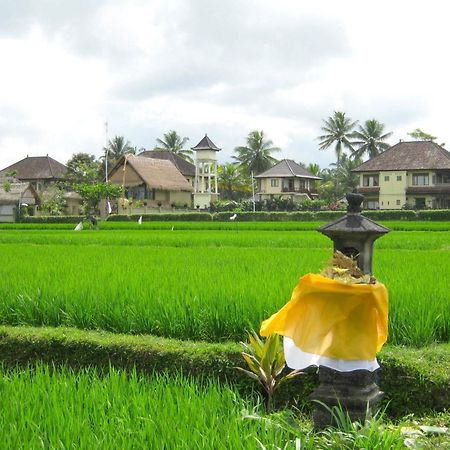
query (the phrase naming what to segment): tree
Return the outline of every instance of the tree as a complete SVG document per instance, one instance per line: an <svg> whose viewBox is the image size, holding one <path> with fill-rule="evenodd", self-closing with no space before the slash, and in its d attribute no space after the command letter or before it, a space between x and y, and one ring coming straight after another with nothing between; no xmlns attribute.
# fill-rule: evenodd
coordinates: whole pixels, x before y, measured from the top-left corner
<svg viewBox="0 0 450 450"><path fill-rule="evenodd" d="M96 160L95 156L80 152L73 154L71 158L67 163L68 171L67 175L69 182L76 183L90 183L92 184L100 181L102 171L101 162Z"/></svg>
<svg viewBox="0 0 450 450"><path fill-rule="evenodd" d="M390 145L384 141L394 133L390 132L383 134L385 125L375 119L370 119L365 122L363 127L360 124L358 130L353 133L353 138L357 140L352 143L358 148L353 151L352 156L355 158L362 158L366 153L370 159L371 159L388 149Z"/></svg>
<svg viewBox="0 0 450 450"><path fill-rule="evenodd" d="M117 185L110 183L98 183L96 184L82 183L73 186L74 191L80 195L83 201L83 208L87 217L88 216L97 213L99 204L102 199L111 198L117 198L121 196L123 192L122 186Z"/></svg>
<svg viewBox="0 0 450 450"><path fill-rule="evenodd" d="M238 155L233 157L239 164L245 173L250 176L251 172L255 174L263 172L273 166L277 161L273 156L272 158L271 153L279 151L282 149L273 146L273 142L270 140L265 140L264 132L262 131L254 130L249 133L246 139L246 146L237 146L234 150Z"/></svg>
<svg viewBox="0 0 450 450"><path fill-rule="evenodd" d="M333 116L330 116L327 120L323 120L324 124L321 129L325 134L318 137L320 150L326 150L334 144L334 147L337 160L337 166L339 167L344 148L354 152L353 142L351 141L353 130L358 121L353 121L345 116L345 112L335 111Z"/></svg>
<svg viewBox="0 0 450 450"><path fill-rule="evenodd" d="M165 150L170 151L191 162L193 161L192 157L193 151L188 149L184 148L189 138L185 137L181 138L174 129L169 131L170 132L165 133L163 139L156 139L158 145L154 147L154 150Z"/></svg>
<svg viewBox="0 0 450 450"><path fill-rule="evenodd" d="M407 133L410 136L415 139L425 141L432 141L432 142L437 139L437 137L423 131L419 128L416 128L414 131Z"/></svg>
<svg viewBox="0 0 450 450"><path fill-rule="evenodd" d="M236 164L230 163L226 163L218 167L218 184L220 189L224 191L222 196L227 199L233 200L237 200L239 196L238 193L241 192L250 192L251 188L249 180L240 172L239 168Z"/></svg>
<svg viewBox="0 0 450 450"><path fill-rule="evenodd" d="M336 168L336 178L337 178L340 190L338 199L345 194L349 192L353 192L357 188L359 180L359 175L351 171L361 165L363 161L360 157L350 158L345 153L342 157L340 166Z"/></svg>

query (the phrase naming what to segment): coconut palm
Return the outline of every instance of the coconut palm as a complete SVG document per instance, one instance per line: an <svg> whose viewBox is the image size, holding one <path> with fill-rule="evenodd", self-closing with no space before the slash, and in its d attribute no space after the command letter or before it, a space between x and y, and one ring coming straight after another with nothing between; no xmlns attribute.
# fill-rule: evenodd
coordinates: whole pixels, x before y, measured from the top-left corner
<svg viewBox="0 0 450 450"><path fill-rule="evenodd" d="M233 163L226 163L218 167L218 180L219 188L224 191L224 198L231 199L235 199L237 191L245 191L249 192L251 190L251 186L249 180L245 177L241 173L238 166Z"/></svg>
<svg viewBox="0 0 450 450"><path fill-rule="evenodd" d="M234 150L238 155L233 157L248 176L253 172L256 174L263 172L273 166L277 161L273 156L272 158L271 153L280 151L280 148L273 146L273 142L270 140L265 140L264 132L262 131L254 130L249 133L246 139L246 146L236 146Z"/></svg>
<svg viewBox="0 0 450 450"><path fill-rule="evenodd" d="M362 159L358 156L354 157L350 157L345 154L343 154L340 162L340 166L336 168L336 178L338 182L340 191L338 196L341 196L347 193L354 191L358 185L359 178L358 174L351 171L362 164Z"/></svg>
<svg viewBox="0 0 450 450"><path fill-rule="evenodd" d="M116 136L108 142L108 146L104 148L105 153L108 154L108 157L113 160L116 161L125 155L130 154L135 154L135 147L132 147L129 141L125 140L124 136Z"/></svg>
<svg viewBox="0 0 450 450"><path fill-rule="evenodd" d="M155 146L154 150L163 150L170 151L191 162L193 161L191 156L194 151L184 148L186 144L189 139L188 137L182 137L178 135L176 131L170 130L169 132L165 133L163 139L156 138L157 146Z"/></svg>
<svg viewBox="0 0 450 450"><path fill-rule="evenodd" d="M344 149L348 149L353 153L354 150L352 141L351 141L353 130L357 123L357 121L353 121L345 116L345 112L335 111L334 115L323 121L324 125L320 128L325 134L318 137L320 150L326 150L334 144L334 147L337 160L337 167L339 167L341 159Z"/></svg>
<svg viewBox="0 0 450 450"><path fill-rule="evenodd" d="M351 155L355 158L362 158L366 153L370 160L371 159L388 149L390 145L384 141L390 137L393 133L392 132L384 133L384 127L385 125L375 119L365 121L364 126L359 125L359 129L353 133L353 138L357 140L353 143L356 148Z"/></svg>

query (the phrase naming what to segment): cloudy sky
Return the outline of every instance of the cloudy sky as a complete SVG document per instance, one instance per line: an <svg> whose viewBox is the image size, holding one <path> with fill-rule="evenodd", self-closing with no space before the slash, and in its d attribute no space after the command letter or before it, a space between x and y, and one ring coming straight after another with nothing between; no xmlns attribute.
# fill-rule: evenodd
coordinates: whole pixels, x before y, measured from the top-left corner
<svg viewBox="0 0 450 450"><path fill-rule="evenodd" d="M105 142L105 120L108 124L109 137L122 134L136 147L154 148L156 138L171 129L190 138L189 145L194 146L206 133L223 151L219 154L221 162L230 160L234 147L243 144L248 131L262 129L283 151L277 155L308 163L316 162L325 167L334 160L333 151L320 152L316 145L322 121L338 109L361 122L373 117L386 124L386 130L395 132L390 143L407 138L406 133L418 127L437 136L440 142L450 142L450 94L449 7L445 1L397 1L196 0L0 0L0 169L27 156L49 155L64 163L76 152L86 152L100 156Z"/></svg>

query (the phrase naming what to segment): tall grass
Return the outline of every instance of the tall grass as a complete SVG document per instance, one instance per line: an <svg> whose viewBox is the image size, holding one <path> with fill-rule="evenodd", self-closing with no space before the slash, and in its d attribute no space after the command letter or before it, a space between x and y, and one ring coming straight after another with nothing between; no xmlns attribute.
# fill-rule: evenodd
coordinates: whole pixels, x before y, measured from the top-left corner
<svg viewBox="0 0 450 450"><path fill-rule="evenodd" d="M243 340L249 325L258 330L261 321L279 309L288 299L300 276L309 272L318 272L331 254L331 241L318 233L309 232L145 231L114 231L75 233L60 231L5 231L0 234L0 321L5 324L64 325L129 333L147 333L184 339L229 340ZM390 295L390 343L422 346L434 341L450 341L450 297L448 293L449 233L394 232L377 241L374 257L374 273L388 288Z"/></svg>
<svg viewBox="0 0 450 450"><path fill-rule="evenodd" d="M241 419L242 411L248 407L259 409L254 402L250 404L244 402L236 391L211 380L202 386L179 375L156 375L149 379L112 369L104 376L100 376L92 369L74 373L67 369L55 371L45 365L24 371L0 372L0 386L3 406L0 410L0 437L1 447L7 449L25 448L30 449L135 449L139 448L160 449L259 449L256 437L272 445L289 439L289 432L275 426Z"/></svg>

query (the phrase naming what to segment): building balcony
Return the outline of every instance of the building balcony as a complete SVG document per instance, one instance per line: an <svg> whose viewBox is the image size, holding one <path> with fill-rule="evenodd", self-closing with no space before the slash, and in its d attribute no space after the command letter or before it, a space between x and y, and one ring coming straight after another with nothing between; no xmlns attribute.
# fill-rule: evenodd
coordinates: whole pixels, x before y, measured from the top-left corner
<svg viewBox="0 0 450 450"><path fill-rule="evenodd" d="M284 193L299 193L314 194L318 193L316 189L298 188L291 189L288 187L282 187L281 192Z"/></svg>
<svg viewBox="0 0 450 450"><path fill-rule="evenodd" d="M444 184L439 184L424 186L410 186L406 188L406 194L431 194L429 195L436 194L450 194L450 183L442 183Z"/></svg>
<svg viewBox="0 0 450 450"><path fill-rule="evenodd" d="M357 187L357 192L363 194L379 194L380 190L380 187L378 186L361 186Z"/></svg>

